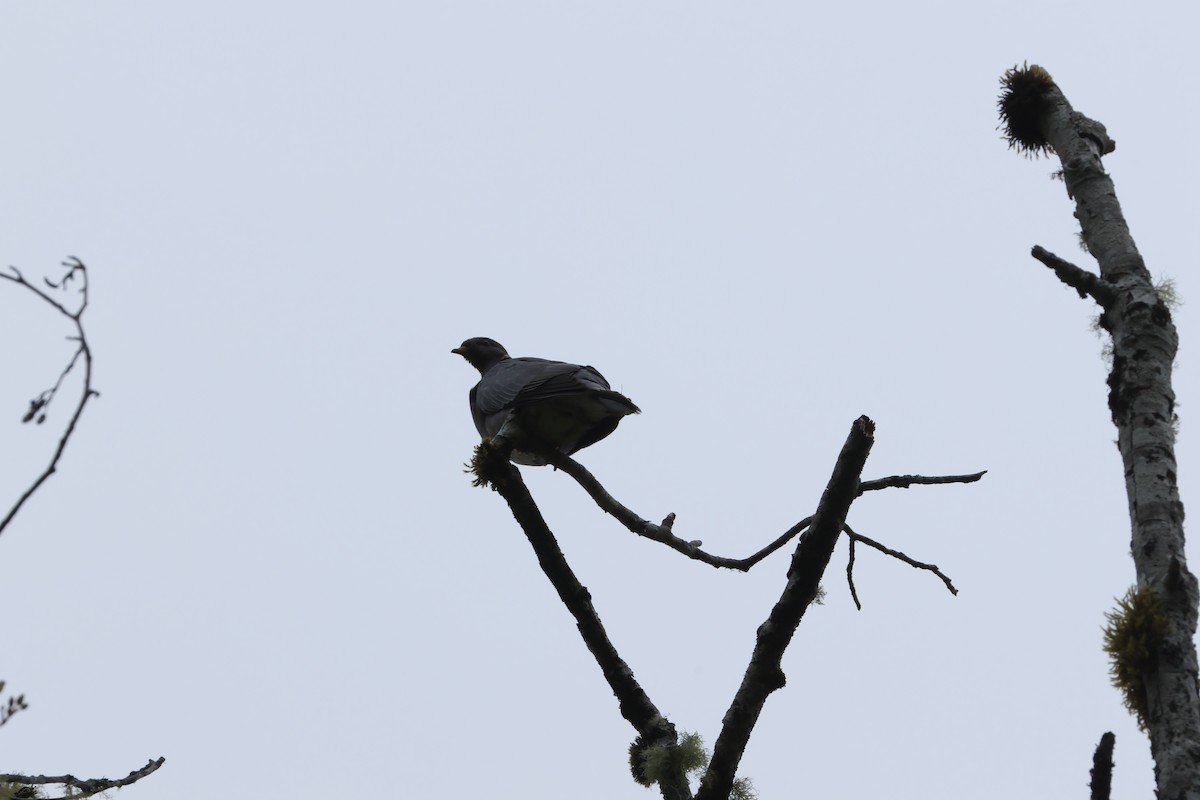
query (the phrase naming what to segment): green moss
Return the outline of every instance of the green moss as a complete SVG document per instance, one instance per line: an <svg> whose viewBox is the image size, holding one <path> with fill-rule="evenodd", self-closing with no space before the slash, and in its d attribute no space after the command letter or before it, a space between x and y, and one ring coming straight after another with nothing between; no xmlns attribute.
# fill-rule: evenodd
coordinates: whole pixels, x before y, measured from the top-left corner
<svg viewBox="0 0 1200 800"><path fill-rule="evenodd" d="M730 800L758 800L758 795L750 779L748 778L738 778L734 782L730 795Z"/></svg>
<svg viewBox="0 0 1200 800"><path fill-rule="evenodd" d="M685 733L678 746L680 765L685 772L693 772L706 767L710 756L704 747L702 738L696 733Z"/></svg>
<svg viewBox="0 0 1200 800"><path fill-rule="evenodd" d="M485 487L489 485L489 481L485 476L485 471L483 466L482 443L475 446L471 459L463 465L465 473L473 475L472 485L476 487Z"/></svg>
<svg viewBox="0 0 1200 800"><path fill-rule="evenodd" d="M630 766L635 780L645 786L651 786L665 776L690 773L705 767L709 758L701 738L697 733L685 733L677 745L664 742L646 745L641 736L630 746Z"/></svg>
<svg viewBox="0 0 1200 800"><path fill-rule="evenodd" d="M653 782L647 776L643 760L644 752L646 748L646 744L644 739L640 734L630 745L628 749L629 762L631 773L635 781L641 785L647 787L653 786Z"/></svg>
<svg viewBox="0 0 1200 800"><path fill-rule="evenodd" d="M629 747L630 769L635 781L644 786L651 787L663 777L684 773L693 779L698 779L707 766L711 756L704 746L703 741L699 734L688 732L682 736L677 744L666 743L648 744L640 734ZM737 778L734 783L729 800L756 800L757 794L749 778Z"/></svg>
<svg viewBox="0 0 1200 800"><path fill-rule="evenodd" d="M497 483L502 483L503 479L498 466L502 466L506 458L505 454L500 453L498 449L492 446L490 440L484 440L475 446L471 460L464 465L464 472L473 475L472 485L476 487L489 487L495 490Z"/></svg>
<svg viewBox="0 0 1200 800"><path fill-rule="evenodd" d="M1121 691L1126 708L1136 717L1140 728L1146 730L1149 711L1145 688L1146 672L1153 664L1158 647L1166 631L1167 620L1149 587L1137 586L1130 589L1123 598L1118 599L1116 609L1106 614L1107 623L1104 629L1104 650L1110 658L1110 674L1113 685Z"/></svg>
<svg viewBox="0 0 1200 800"><path fill-rule="evenodd" d="M1166 277L1162 277L1154 281L1153 286L1159 298L1169 309L1174 310L1182 305L1182 300L1177 290L1176 281L1172 278Z"/></svg>

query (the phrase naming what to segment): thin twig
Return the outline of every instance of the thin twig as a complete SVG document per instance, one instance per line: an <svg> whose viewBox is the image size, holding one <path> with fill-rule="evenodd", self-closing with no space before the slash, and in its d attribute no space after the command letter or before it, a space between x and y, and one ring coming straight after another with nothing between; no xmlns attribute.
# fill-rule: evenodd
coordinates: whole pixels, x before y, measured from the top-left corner
<svg viewBox="0 0 1200 800"><path fill-rule="evenodd" d="M13 715L20 711L26 710L28 707L24 694L14 696L10 696L6 703L0 704L0 726L4 725L11 719ZM5 681L0 680L0 691L4 691Z"/></svg>
<svg viewBox="0 0 1200 800"><path fill-rule="evenodd" d="M59 311L63 315L76 320L86 306L86 281L82 290L85 294L85 299L82 307L76 312L71 312L62 304L36 286L27 281L17 267L10 265L9 269L12 271L12 275L0 273L0 278L6 279L24 286L36 294ZM73 257L61 264L74 269L84 269L83 264ZM51 286L61 287L61 284Z"/></svg>
<svg viewBox="0 0 1200 800"><path fill-rule="evenodd" d="M856 588L853 577L853 569L855 561L855 553L856 537L852 535L848 537L849 539L849 556L846 570L849 587L852 598L855 603L857 610L862 611L862 605L857 594Z"/></svg>
<svg viewBox="0 0 1200 800"><path fill-rule="evenodd" d="M754 554L744 559L735 562L735 568L747 571L753 566L767 556L781 548L793 538L806 530L814 518L810 515L798 522L769 544Z"/></svg>
<svg viewBox="0 0 1200 800"><path fill-rule="evenodd" d="M20 497L0 522L1 535L18 512L29 499L55 471L87 403L91 397L100 395L92 386L92 356L82 323L82 315L88 304L88 290L86 268L78 258L70 257L61 264L69 270L58 284L46 280L47 284L54 288L65 289L68 283L77 275L81 276L79 293L83 296L80 306L75 312L69 311L65 306L28 281L16 267L10 267L12 274L0 273L0 277L22 286L33 292L73 322L77 335L69 338L78 342L78 348L52 388L43 392L31 402L25 421L36 418L39 423L45 419L45 411L65 378L82 356L84 368L83 386L79 401L59 441L50 463Z"/></svg>
<svg viewBox="0 0 1200 800"><path fill-rule="evenodd" d="M926 485L956 483L969 483L979 481L988 471L984 470L979 472L965 475L939 476L901 475L866 481L862 482L859 487L860 495L868 491L890 488L908 488L913 485Z"/></svg>
<svg viewBox="0 0 1200 800"><path fill-rule="evenodd" d="M906 563L913 567L930 571L939 577L953 595L957 595L958 591L953 585L950 579L935 565L917 561L899 551L893 550L873 540L854 531L849 525L845 525L844 529L850 538L852 548L854 542L858 541Z"/></svg>
<svg viewBox="0 0 1200 800"><path fill-rule="evenodd" d="M79 779L71 775L53 776L27 776L16 774L0 774L0 782L22 785L62 785L78 790L78 792L57 798L48 798L44 800L79 800L112 789L130 785L158 770L166 760L163 756L155 760L151 760L142 768L132 772L124 778L115 780L103 778L87 779Z"/></svg>
<svg viewBox="0 0 1200 800"><path fill-rule="evenodd" d="M663 544L691 558L718 568L727 568L746 572L759 562L782 547L806 528L813 518L807 517L794 525L765 547L746 558L736 559L714 555L701 549L701 542L684 540L673 533L675 514L669 514L661 524L656 524L642 518L615 499L586 468L570 457L558 452L550 452L542 454L549 463L574 478L591 497L601 509L613 516L630 531L638 535Z"/></svg>

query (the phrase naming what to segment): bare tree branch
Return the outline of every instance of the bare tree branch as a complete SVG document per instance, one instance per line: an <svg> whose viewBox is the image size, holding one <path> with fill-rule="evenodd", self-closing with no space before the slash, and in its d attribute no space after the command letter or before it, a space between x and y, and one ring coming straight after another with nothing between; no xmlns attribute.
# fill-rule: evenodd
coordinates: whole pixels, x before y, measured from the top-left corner
<svg viewBox="0 0 1200 800"><path fill-rule="evenodd" d="M851 555L847 568L848 575L852 574L854 547L855 542L860 542L916 568L931 571L943 581L952 595L957 595L958 591L953 585L950 579L935 565L929 564L912 559L902 552L890 549L878 542L856 532L848 525L844 525L844 529L849 536ZM851 589L856 605L860 611L861 607L858 599L851 576L850 583Z"/></svg>
<svg viewBox="0 0 1200 800"><path fill-rule="evenodd" d="M988 471L984 470L979 472L965 475L939 476L903 475L865 481L861 483L859 489L860 495L868 491L879 490L887 488L908 488L913 485L929 485L955 483L969 483L979 481Z"/></svg>
<svg viewBox="0 0 1200 800"><path fill-rule="evenodd" d="M505 500L534 550L543 571L576 621L579 632L599 665L606 680L618 700L621 714L648 744L663 743L674 746L678 741L676 729L652 702L610 640L592 603L590 594L571 569L517 469L508 460L508 451L485 442L478 446L472 466L480 480L489 483ZM685 774L679 770L675 775L658 777L659 786L665 800L690 800L692 793Z"/></svg>
<svg viewBox="0 0 1200 800"><path fill-rule="evenodd" d="M73 323L76 335L67 338L77 342L77 348L53 386L33 399L23 421L40 424L46 420L46 413L66 378L82 359L84 373L80 398L59 441L50 463L21 496L0 522L1 534L26 502L55 471L89 399L100 394L92 386L92 355L82 323L82 316L88 305L88 280L85 266L78 258L70 257L61 264L67 271L57 283L44 278L44 283L52 289L66 291L73 281L78 281L81 299L77 309L73 311L45 291L29 282L17 268L10 266L11 274L0 272L0 277L28 289ZM130 785L158 770L166 760L161 757L119 779L79 779L72 775L50 776L40 775L0 774L0 782L30 787L41 785L60 785L71 791L60 797L44 800L79 800L110 790ZM0 709L0 725L5 724L16 711L27 708L23 694L9 699L6 707ZM5 684L0 680L0 691Z"/></svg>
<svg viewBox="0 0 1200 800"><path fill-rule="evenodd" d="M156 760L151 760L143 767L130 773L125 778L113 780L104 778L86 779L79 779L71 775L53 776L27 776L16 774L0 774L0 782L24 785L61 785L78 791L55 798L47 798L43 800L79 800L105 791L130 785L158 770L165 763L165 758L161 757Z"/></svg>
<svg viewBox="0 0 1200 800"><path fill-rule="evenodd" d="M1053 270L1059 279L1078 293L1081 298L1091 297L1103 307L1107 308L1115 299L1114 289L1098 276L1073 264L1046 250L1039 245L1035 245L1030 253L1033 257Z"/></svg>
<svg viewBox="0 0 1200 800"><path fill-rule="evenodd" d="M856 541L854 537L850 535L848 545L849 555L846 570L848 583L852 598L856 606L857 610L862 611L862 605L857 594L856 587L853 578L853 569L856 555L855 550Z"/></svg>
<svg viewBox="0 0 1200 800"><path fill-rule="evenodd" d="M740 559L735 559L711 554L701 549L701 542L697 540L685 540L675 535L673 529L676 514L670 513L660 525L644 519L615 499L586 468L570 457L559 452L546 452L541 454L552 465L574 478L601 509L615 517L622 525L635 534L661 543L691 558L718 568L727 568L746 572L762 560L782 547L808 527L813 517L807 517L794 525L766 546L750 556ZM903 475L861 482L858 493L889 488L906 488L918 484L923 485L976 482L986 475L985 471L965 475L939 476ZM918 567L931 570L929 565L909 560L904 555L863 537L865 543ZM958 594L946 577L938 572L954 594ZM853 580L850 575L850 588L857 601Z"/></svg>
<svg viewBox="0 0 1200 800"><path fill-rule="evenodd" d="M65 290L78 275L82 300L77 310L72 312L66 306L26 280L17 267L10 267L12 274L0 273L0 277L28 289L72 321L77 334L70 338L78 343L78 347L52 388L45 391L32 401L24 421L36 420L38 424L44 421L46 410L56 395L63 381L82 357L84 371L83 384L80 399L59 441L50 463L18 499L0 522L1 535L21 508L55 471L89 399L100 394L92 386L92 356L82 324L82 316L88 304L88 289L86 268L79 259L71 257L61 264L69 270L58 283L45 280L50 287Z"/></svg>
<svg viewBox="0 0 1200 800"><path fill-rule="evenodd" d="M617 518L631 532L664 544L691 558L713 566L747 571L764 558L777 550L808 527L813 517L805 518L768 545L749 557L736 559L709 554L700 548L700 541L685 541L672 533L675 514L669 514L661 526L641 518L614 498L587 469L570 457L558 452L548 452L543 455L549 463L574 478L603 510ZM878 542L854 532L846 525L850 551L847 575L850 591L857 608L862 608L853 579L853 566L855 558L855 542L859 541L914 567L931 571L941 578L953 595L959 592L937 566L914 560L902 552L890 549ZM859 487L859 493L887 488L905 488L917 484L923 485L974 482L980 480L987 470L966 475L944 476L903 475L862 482Z"/></svg>
<svg viewBox="0 0 1200 800"><path fill-rule="evenodd" d="M28 709L24 694L14 696L10 696L5 703L0 704L0 726L5 725L15 713ZM4 690L6 682L0 679L0 691Z"/></svg>
<svg viewBox="0 0 1200 800"><path fill-rule="evenodd" d="M727 800L748 740L769 694L785 685L786 679L781 666L782 657L808 607L813 601L852 502L859 494L860 475L874 440L874 423L864 416L856 420L838 458L810 526L794 552L785 588L766 621L758 628L756 644L742 682L724 718L709 766L702 779L696 800Z"/></svg>
<svg viewBox="0 0 1200 800"><path fill-rule="evenodd" d="M745 572L772 553L779 549L807 527L811 517L802 520L765 547L750 556L740 559L734 559L711 554L701 549L701 542L684 540L673 533L674 513L668 514L661 524L656 524L642 518L615 499L586 468L570 457L559 452L539 453L552 465L574 478L593 499L601 509L615 517L622 525L635 534L663 544L691 558L718 568L734 569Z"/></svg>

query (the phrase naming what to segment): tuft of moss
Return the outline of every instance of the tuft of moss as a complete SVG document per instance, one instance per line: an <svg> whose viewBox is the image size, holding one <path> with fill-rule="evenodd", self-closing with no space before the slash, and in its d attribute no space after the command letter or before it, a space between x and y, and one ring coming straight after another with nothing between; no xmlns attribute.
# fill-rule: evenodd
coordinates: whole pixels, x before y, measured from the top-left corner
<svg viewBox="0 0 1200 800"><path fill-rule="evenodd" d="M648 785L658 782L664 776L690 773L705 766L708 759L701 737L695 733L685 733L677 744L661 742L642 748L641 761L644 778L649 781Z"/></svg>
<svg viewBox="0 0 1200 800"><path fill-rule="evenodd" d="M1146 731L1149 712L1145 686L1146 671L1153 665L1157 649L1165 634L1167 623L1166 617L1149 587L1143 585L1130 588L1124 597L1117 600L1117 609L1106 614L1103 649L1109 655L1111 682L1122 694L1125 706L1136 718L1141 729Z"/></svg>
<svg viewBox="0 0 1200 800"><path fill-rule="evenodd" d="M1049 107L1049 96L1055 85L1049 73L1039 66L1026 64L1020 67L1015 66L1005 72L1001 79L1002 90L997 101L1002 128L1009 147L1025 155L1033 157L1050 154L1052 150L1044 134L1042 120Z"/></svg>
<svg viewBox="0 0 1200 800"><path fill-rule="evenodd" d="M504 482L497 466L497 462L502 465L505 459L505 455L491 445L491 440L484 440L475 446L471 460L464 465L464 472L473 475L472 486L477 487L489 487L496 491L496 484Z"/></svg>
<svg viewBox="0 0 1200 800"><path fill-rule="evenodd" d="M646 787L653 787L653 781L648 778L644 762L644 756L647 745L643 736L639 735L629 746L628 750L630 770L635 782Z"/></svg>
<svg viewBox="0 0 1200 800"><path fill-rule="evenodd" d="M680 765L685 772L692 772L706 767L709 759L709 754L705 748L702 739L698 733L689 732L684 734L678 746Z"/></svg>
<svg viewBox="0 0 1200 800"><path fill-rule="evenodd" d="M471 459L463 465L465 473L473 475L472 486L477 487L485 487L489 484L488 480L485 476L485 471L483 466L482 443L474 447Z"/></svg>
<svg viewBox="0 0 1200 800"><path fill-rule="evenodd" d="M739 778L734 781L730 796L730 800L758 800L758 795L753 785L752 781L748 778Z"/></svg>
<svg viewBox="0 0 1200 800"><path fill-rule="evenodd" d="M676 745L666 741L648 743L640 734L629 747L629 760L632 776L641 786L650 787L663 778L683 773L696 779L707 767L710 756L699 733L685 732ZM758 796L749 778L739 778L734 781L729 800L757 800Z"/></svg>
<svg viewBox="0 0 1200 800"><path fill-rule="evenodd" d="M1181 306L1183 302L1178 292L1176 283L1174 279L1169 277L1163 277L1153 282L1153 287L1161 302L1165 304L1169 309L1174 310Z"/></svg>

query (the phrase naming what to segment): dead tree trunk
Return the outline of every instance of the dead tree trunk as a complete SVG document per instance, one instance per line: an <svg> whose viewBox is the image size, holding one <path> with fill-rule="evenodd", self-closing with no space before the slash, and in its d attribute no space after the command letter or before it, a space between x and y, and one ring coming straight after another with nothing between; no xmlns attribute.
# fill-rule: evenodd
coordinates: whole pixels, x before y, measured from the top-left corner
<svg viewBox="0 0 1200 800"><path fill-rule="evenodd" d="M1090 297L1101 307L1100 326L1111 335L1113 360L1109 383L1109 403L1125 473L1132 529L1131 548L1138 585L1110 618L1106 646L1114 660L1114 679L1151 740L1159 800L1200 800L1200 697L1195 639L1200 590L1186 563L1182 505L1176 480L1174 395L1171 378L1178 339L1165 293L1156 289L1131 237L1101 157L1116 149L1103 126L1075 111L1044 69L1034 66L1011 70L1004 76L999 108L1011 147L1030 154L1055 153L1060 158L1066 191L1075 202L1084 245L1097 262L1099 275L1078 267L1036 246L1032 254L1085 299Z"/></svg>

